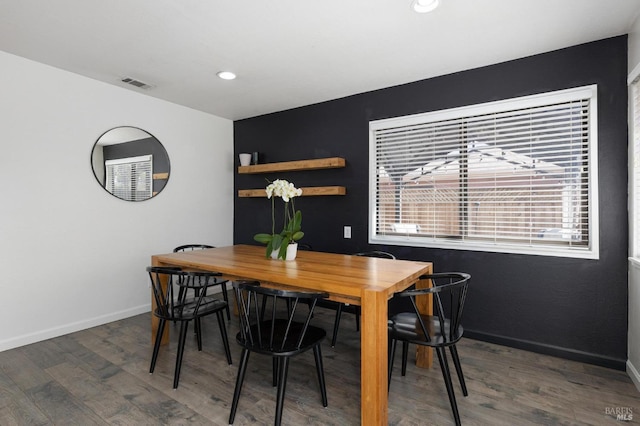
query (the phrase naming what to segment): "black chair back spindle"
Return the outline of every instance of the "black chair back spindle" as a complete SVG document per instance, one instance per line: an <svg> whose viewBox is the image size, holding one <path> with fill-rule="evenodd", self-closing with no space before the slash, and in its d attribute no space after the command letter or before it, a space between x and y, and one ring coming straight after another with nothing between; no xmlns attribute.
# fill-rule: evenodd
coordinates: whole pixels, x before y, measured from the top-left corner
<svg viewBox="0 0 640 426"><path fill-rule="evenodd" d="M215 248L215 246L204 244L186 244L174 248L172 252L185 252L197 250L202 250ZM230 322L231 317L230 312L230 306L228 298L226 282L221 284L221 291L224 299L227 304L226 310L227 318Z"/></svg>

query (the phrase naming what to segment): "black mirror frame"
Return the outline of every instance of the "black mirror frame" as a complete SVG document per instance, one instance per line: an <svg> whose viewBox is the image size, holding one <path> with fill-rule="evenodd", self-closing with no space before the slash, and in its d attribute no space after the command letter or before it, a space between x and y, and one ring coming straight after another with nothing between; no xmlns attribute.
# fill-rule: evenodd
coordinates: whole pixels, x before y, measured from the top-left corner
<svg viewBox="0 0 640 426"><path fill-rule="evenodd" d="M161 192L166 186L169 180L171 167L169 156L163 144L151 133L143 129L133 126L119 126L110 129L101 134L93 145L90 156L91 167L95 178L99 185L108 193L119 200L136 202L149 200L153 198ZM106 187L106 170L104 166L105 160L112 159L149 155L153 155L152 195L148 198L137 200L129 200L118 196L110 192ZM141 136L144 134L148 136L140 138L105 144L100 143L106 135L119 129L131 129L132 133L136 133ZM96 152L99 146L103 147L105 146L114 147L107 149L109 153L105 159L104 152L100 155ZM102 170L95 170L98 166Z"/></svg>

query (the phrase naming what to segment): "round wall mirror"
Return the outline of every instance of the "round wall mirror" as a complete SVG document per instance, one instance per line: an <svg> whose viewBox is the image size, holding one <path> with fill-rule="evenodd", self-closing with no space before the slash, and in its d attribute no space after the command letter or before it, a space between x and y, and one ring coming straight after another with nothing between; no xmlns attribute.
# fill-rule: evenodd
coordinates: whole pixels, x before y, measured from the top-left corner
<svg viewBox="0 0 640 426"><path fill-rule="evenodd" d="M153 197L162 191L168 182L170 171L170 164L168 155L162 144L151 134L141 129L134 127L124 126L114 128L102 134L94 144L91 156L92 167L95 177L100 185L108 192L118 198L128 201L142 201Z"/></svg>

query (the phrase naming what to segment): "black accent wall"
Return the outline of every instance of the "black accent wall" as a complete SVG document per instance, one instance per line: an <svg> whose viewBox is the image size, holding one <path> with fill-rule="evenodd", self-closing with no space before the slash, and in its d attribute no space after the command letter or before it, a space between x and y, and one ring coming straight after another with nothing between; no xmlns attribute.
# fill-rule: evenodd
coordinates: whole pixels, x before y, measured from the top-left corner
<svg viewBox="0 0 640 426"><path fill-rule="evenodd" d="M235 190L265 187L267 179L285 178L300 186L344 185L348 191L346 196L300 197L295 204L303 213L304 242L316 250L349 253L372 249L384 249L403 259L433 261L435 271L465 271L472 275L464 322L466 336L478 339L620 369L625 367L627 345L627 252L628 240L627 207L627 36L612 38L498 64L234 122L235 153L259 151L262 163L337 156L346 158L347 166L342 169L247 175L235 175ZM591 84L598 84L598 131L600 260L595 260L395 246L370 246L367 241L368 201L368 121L540 93ZM234 242L254 244L253 234L270 230L270 202L263 198L235 198ZM352 226L352 239L343 239L343 225ZM392 300L391 310L399 309Z"/></svg>

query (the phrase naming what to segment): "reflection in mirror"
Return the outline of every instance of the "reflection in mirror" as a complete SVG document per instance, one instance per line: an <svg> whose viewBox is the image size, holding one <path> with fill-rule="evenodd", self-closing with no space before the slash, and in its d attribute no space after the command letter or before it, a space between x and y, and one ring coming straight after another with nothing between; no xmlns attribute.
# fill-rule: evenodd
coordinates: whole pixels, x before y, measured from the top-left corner
<svg viewBox="0 0 640 426"><path fill-rule="evenodd" d="M162 144L150 133L135 127L117 127L106 132L99 138L94 145L91 158L93 171L97 180L106 191L119 198L128 201L141 201L153 197L164 189L169 177L170 167L168 155Z"/></svg>

